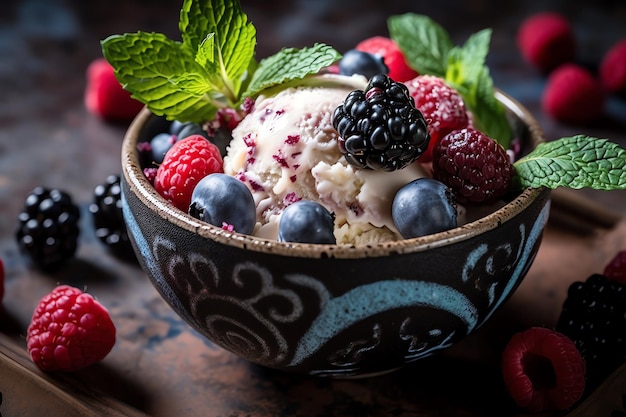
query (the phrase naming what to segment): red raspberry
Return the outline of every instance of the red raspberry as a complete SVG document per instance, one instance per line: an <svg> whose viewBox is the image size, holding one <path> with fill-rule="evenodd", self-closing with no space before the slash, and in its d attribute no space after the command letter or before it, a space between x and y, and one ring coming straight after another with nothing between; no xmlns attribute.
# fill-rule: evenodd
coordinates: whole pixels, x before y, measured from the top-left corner
<svg viewBox="0 0 626 417"><path fill-rule="evenodd" d="M573 61L576 53L576 40L571 25L565 17L557 13L547 12L532 14L522 22L517 32L517 44L524 59L542 72L547 73L561 64Z"/></svg>
<svg viewBox="0 0 626 417"><path fill-rule="evenodd" d="M459 203L485 203L492 202L503 196L509 189L511 184L513 169L510 159L504 148L491 138L473 128L467 128L454 131L440 139L433 149L433 171L434 177L449 186L455 194Z"/></svg>
<svg viewBox="0 0 626 417"><path fill-rule="evenodd" d="M114 68L104 58L100 58L93 61L89 66L87 70L87 82L84 99L85 105L88 111L108 121L131 121L143 107L143 103L131 97L130 93L124 89L116 78L114 72Z"/></svg>
<svg viewBox="0 0 626 417"><path fill-rule="evenodd" d="M555 119L565 123L586 124L597 120L603 115L605 96L599 83L588 70L576 64L568 63L561 66L553 71L548 78L542 98L542 106L545 112Z"/></svg>
<svg viewBox="0 0 626 417"><path fill-rule="evenodd" d="M603 275L612 280L617 281L625 285L626 285L626 250L622 250L616 254L614 258L608 263L604 270Z"/></svg>
<svg viewBox="0 0 626 417"><path fill-rule="evenodd" d="M420 110L427 123L427 128L431 138L429 144L428 148L420 158L419 161L424 163L432 161L432 151L435 145L441 138L454 130L462 129L469 126L470 120L463 99L457 91L446 84L442 78L430 75L420 75L406 82L405 83L415 101L415 107Z"/></svg>
<svg viewBox="0 0 626 417"><path fill-rule="evenodd" d="M604 56L599 67L599 78L601 83L606 90L610 92L621 93L626 93L626 39L622 39L613 46L609 50Z"/></svg>
<svg viewBox="0 0 626 417"><path fill-rule="evenodd" d="M385 64L389 69L389 77L395 81L400 82L408 81L419 74L409 66L402 52L397 44L392 39L381 36L376 36L364 40L357 44L355 49L373 54L382 56Z"/></svg>
<svg viewBox="0 0 626 417"><path fill-rule="evenodd" d="M517 405L531 412L536 412L552 410L565 410L577 402L581 397L585 388L585 364L583 359L572 340L560 333L549 329L538 327L532 327L524 331L514 334L503 351L501 363L501 368L505 384L509 393Z"/></svg>
<svg viewBox="0 0 626 417"><path fill-rule="evenodd" d="M33 361L41 369L45 371L74 371L88 366L104 359L114 346L115 342L116 329L106 308L90 295L76 288L65 285L59 285L41 299L35 310L30 324L27 331L27 347Z"/></svg>
<svg viewBox="0 0 626 417"><path fill-rule="evenodd" d="M154 186L157 192L181 210L187 212L191 201L193 189L200 180L211 173L223 173L223 161L218 147L200 135L192 135L175 143L167 152L162 163L158 168L154 182Z"/></svg>

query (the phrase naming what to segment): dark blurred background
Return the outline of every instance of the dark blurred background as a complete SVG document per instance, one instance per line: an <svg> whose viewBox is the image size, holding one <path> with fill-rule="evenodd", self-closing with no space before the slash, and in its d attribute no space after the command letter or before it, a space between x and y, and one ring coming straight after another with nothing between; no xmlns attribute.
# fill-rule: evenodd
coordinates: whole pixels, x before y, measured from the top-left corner
<svg viewBox="0 0 626 417"><path fill-rule="evenodd" d="M610 45L626 35L626 0L599 0L591 2L560 0L480 0L458 1L451 0L421 1L318 0L266 1L243 0L241 5L257 28L259 58L272 54L284 46L303 47L318 41L330 44L343 53L359 41L372 35L387 35L386 17L410 11L428 15L447 29L456 43L463 43L470 34L484 28L493 28L492 51L488 58L496 83L520 100L531 99L526 83L542 81L532 69L522 61L515 44L515 34L523 18L535 12L549 10L561 13L570 20L579 42L578 59L587 65L596 65ZM142 30L162 32L174 39L179 39L178 16L182 0L2 0L0 7L0 84L3 98L0 104L0 127L6 130L20 113L35 112L34 116L55 117L62 111L68 111L71 103L76 103L84 82L83 72L89 62L100 55L99 41L112 34ZM45 93L32 103L20 96Z"/></svg>
<svg viewBox="0 0 626 417"><path fill-rule="evenodd" d="M120 148L127 125L107 123L86 111L83 100L88 64L101 56L100 41L110 35L140 31L158 31L179 40L178 17L182 0L0 0L0 255L7 269L2 332L10 320L20 343L38 297L59 280L66 280L68 271L52 278L33 271L18 254L13 232L25 195L37 185L64 188L84 210L92 199L94 187L120 170ZM285 47L302 47L325 41L343 53L371 35L387 35L386 18L409 11L430 16L447 30L455 43L462 44L473 33L485 28L494 29L488 63L496 85L526 106L543 127L547 140L578 133L613 139L626 147L626 98L610 97L605 117L592 125L581 126L558 123L544 114L539 103L547 78L522 60L514 38L523 19L541 10L562 13L571 23L578 43L577 61L593 71L611 45L626 37L626 0L598 0L587 2L564 0L413 0L293 0L242 0L242 7L257 28L257 58L263 58ZM270 378L254 376L227 355L214 354L210 366L228 362L222 374L209 372L200 379L225 389L204 393L203 388L183 384L187 373L174 369L177 362L171 359L205 347L196 340L162 356L136 347L140 341L121 335L121 343L110 362L120 384L105 387L128 402L154 410L162 406L187 406L170 401L171 390L187 390L214 403L228 416L249 415L255 405L273 416L272 410L291 407L294 394L307 406L329 409L325 416L343 415L335 409L351 405L353 396L373 408L398 407L407 402L439 410L438 415L482 415L462 412L464 406L474 409L488 408L483 399L505 401L474 382L476 373L484 373L483 364L476 363L458 374L467 376L467 380L449 381L442 374L433 387L453 385L454 399L439 395L430 402L430 391L416 393L412 374L373 382L310 383L288 379L284 386L270 382ZM159 329L170 326L190 332L155 293L139 269L105 256L85 215L78 258L82 261L71 272L78 283L90 276L90 289L115 306L118 316ZM622 212L626 211L626 190L604 193L598 201ZM551 275L557 253L545 252L577 240L568 237L542 250L545 273ZM82 377L103 386L96 368L95 374ZM595 253L594 240L585 241L590 253ZM162 377L161 368L178 378ZM144 385L127 388L135 379ZM584 190L586 194L594 198L599 192ZM424 388L430 380L418 378ZM344 415L373 416L364 412ZM151 360L160 363L160 367L151 366ZM500 380L492 375L492 385Z"/></svg>

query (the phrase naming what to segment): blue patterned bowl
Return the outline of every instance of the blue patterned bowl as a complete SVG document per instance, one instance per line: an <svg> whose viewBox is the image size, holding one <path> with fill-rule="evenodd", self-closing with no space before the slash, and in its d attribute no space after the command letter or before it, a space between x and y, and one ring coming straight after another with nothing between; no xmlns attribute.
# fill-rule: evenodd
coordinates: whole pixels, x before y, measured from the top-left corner
<svg viewBox="0 0 626 417"><path fill-rule="evenodd" d="M183 319L212 342L252 362L271 368L305 374L338 377L368 376L388 372L435 353L459 341L485 323L516 289L531 265L538 250L550 207L548 189L527 189L501 209L479 220L442 233L390 243L360 247L282 243L230 232L199 221L169 204L156 192L143 174L136 143L151 137L160 120L144 109L130 127L124 140L122 154L124 215L132 242L141 265L160 294ZM543 141L543 133L529 112L509 96L498 91L498 98L507 108L512 125L529 148Z"/></svg>

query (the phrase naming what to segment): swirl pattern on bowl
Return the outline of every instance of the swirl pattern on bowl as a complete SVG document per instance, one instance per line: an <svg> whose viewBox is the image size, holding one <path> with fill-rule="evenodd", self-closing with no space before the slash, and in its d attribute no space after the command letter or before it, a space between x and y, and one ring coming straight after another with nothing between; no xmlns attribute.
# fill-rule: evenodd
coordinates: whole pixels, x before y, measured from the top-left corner
<svg viewBox="0 0 626 417"><path fill-rule="evenodd" d="M252 362L277 369L322 376L345 377L372 375L394 370L451 346L481 326L514 292L534 260L549 213L549 190L529 189L492 214L462 227L430 236L364 248L280 243L232 233L203 223L167 204L151 187L143 175L135 146L152 116L144 112L126 137L123 154L124 175L122 179L123 211L133 246L144 269L157 290L178 314L210 341ZM517 122L529 131L532 140L542 140L539 129L520 106L504 102Z"/></svg>

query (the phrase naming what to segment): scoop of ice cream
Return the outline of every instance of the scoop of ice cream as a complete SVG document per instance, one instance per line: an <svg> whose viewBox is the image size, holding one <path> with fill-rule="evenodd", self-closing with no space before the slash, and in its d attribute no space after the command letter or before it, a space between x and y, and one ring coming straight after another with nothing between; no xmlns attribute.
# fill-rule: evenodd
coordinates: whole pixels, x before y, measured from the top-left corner
<svg viewBox="0 0 626 417"><path fill-rule="evenodd" d="M252 191L257 207L257 225L254 234L261 237L276 239L279 215L286 206L300 199L309 199L319 202L335 214L335 232L338 243L361 244L400 239L391 217L391 202L398 189L415 178L428 176L419 163L401 170L390 172L357 169L348 164L337 146L338 135L332 124L333 111L343 102L350 91L365 88L367 81L360 76L346 77L322 74L314 85L288 88L272 95L258 97L253 111L244 118L233 132L233 137L224 160L224 171L245 183Z"/></svg>

